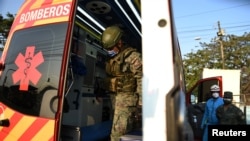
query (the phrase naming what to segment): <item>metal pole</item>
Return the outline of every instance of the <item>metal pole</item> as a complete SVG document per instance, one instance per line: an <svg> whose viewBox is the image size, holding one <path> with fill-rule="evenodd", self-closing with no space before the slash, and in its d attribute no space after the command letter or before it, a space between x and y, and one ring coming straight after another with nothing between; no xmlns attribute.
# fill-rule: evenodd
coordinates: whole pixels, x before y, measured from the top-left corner
<svg viewBox="0 0 250 141"><path fill-rule="evenodd" d="M224 56L224 51L222 39L219 39L220 45L221 54L222 64L222 68L225 69Z"/></svg>
<svg viewBox="0 0 250 141"><path fill-rule="evenodd" d="M224 50L222 36L224 35L223 31L222 31L220 26L220 22L218 20L218 26L219 32L218 30L217 35L219 38L220 48L221 52L222 66L223 70L225 68L224 57Z"/></svg>

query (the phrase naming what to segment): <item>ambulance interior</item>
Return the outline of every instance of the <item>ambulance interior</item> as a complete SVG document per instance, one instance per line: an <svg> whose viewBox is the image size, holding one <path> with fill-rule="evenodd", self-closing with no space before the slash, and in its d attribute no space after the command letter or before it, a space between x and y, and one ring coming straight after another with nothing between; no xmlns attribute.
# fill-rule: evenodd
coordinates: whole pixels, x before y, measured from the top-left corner
<svg viewBox="0 0 250 141"><path fill-rule="evenodd" d="M106 52L102 47L100 40L101 34L105 28L111 25L118 25L124 32L126 36L125 41L140 52L141 52L141 27L140 4L140 0L101 0L103 1L95 0L79 0L76 12L70 58L67 74L67 86L64 105L65 107L65 111L62 117L62 127L61 138L64 140L70 139L78 141L79 140L89 141L96 140L104 140L109 137L110 129L111 131L112 115L112 106L111 101L107 92L101 88L102 81L105 77L105 61L107 58ZM137 134L141 136L141 133Z"/></svg>

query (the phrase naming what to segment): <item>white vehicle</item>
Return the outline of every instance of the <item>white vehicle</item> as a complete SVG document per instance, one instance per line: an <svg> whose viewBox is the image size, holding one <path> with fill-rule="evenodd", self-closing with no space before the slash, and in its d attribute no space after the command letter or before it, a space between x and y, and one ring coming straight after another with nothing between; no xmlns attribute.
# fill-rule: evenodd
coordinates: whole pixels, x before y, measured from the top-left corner
<svg viewBox="0 0 250 141"><path fill-rule="evenodd" d="M225 91L229 91L233 92L234 97L233 98L235 103L240 103L240 95L241 91L240 90L241 70L239 69L232 70L226 69L212 69L204 68L202 74L202 79L210 77L221 76L222 76L223 82L221 89L222 91L222 96Z"/></svg>

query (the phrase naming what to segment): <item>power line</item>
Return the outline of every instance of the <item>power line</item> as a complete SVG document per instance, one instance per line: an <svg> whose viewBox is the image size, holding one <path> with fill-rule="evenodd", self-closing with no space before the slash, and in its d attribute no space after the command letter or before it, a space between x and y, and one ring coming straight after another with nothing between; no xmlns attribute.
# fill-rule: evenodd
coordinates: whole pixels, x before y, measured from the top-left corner
<svg viewBox="0 0 250 141"><path fill-rule="evenodd" d="M178 27L178 29L187 29L200 27L203 28L207 27L211 28L211 25L194 25L192 26ZM224 26L231 25L239 25L241 23L250 23L250 21L237 21L237 22L223 23Z"/></svg>
<svg viewBox="0 0 250 141"><path fill-rule="evenodd" d="M244 4L235 6L222 9L213 10L209 11L206 11L198 13L191 14L177 17L175 17L176 19L180 18L184 18L192 16L200 15L210 13L221 11L228 10L229 9L236 8L244 6L250 5L250 3L248 3Z"/></svg>
<svg viewBox="0 0 250 141"><path fill-rule="evenodd" d="M206 31L210 31L213 29L199 29L195 30L190 30L180 31L177 33L189 33L192 32L190 33L197 32L202 32ZM233 28L237 28L246 27L250 26L250 24L246 25L242 25L236 26L228 26L223 29Z"/></svg>
<svg viewBox="0 0 250 141"><path fill-rule="evenodd" d="M183 28L179 27L177 28L178 34L187 33L194 33L210 31L216 29L216 27L211 28L211 25L205 26L199 26L195 25L195 26L182 27ZM221 9L213 10L192 14L187 15L183 16L176 17L175 19L178 18L191 16L204 14L214 12L226 10L234 8L236 8L244 6L250 5L250 3L247 3L243 4L234 6ZM250 25L248 24L242 25L238 25L239 23L249 23L250 21L244 21L242 22L227 23L223 23L224 28L228 29L232 28L236 28L247 27ZM231 24L238 24L236 25L238 26L226 26L229 25L233 25ZM197 29L197 27L205 27L203 28ZM182 30L186 28L189 30Z"/></svg>

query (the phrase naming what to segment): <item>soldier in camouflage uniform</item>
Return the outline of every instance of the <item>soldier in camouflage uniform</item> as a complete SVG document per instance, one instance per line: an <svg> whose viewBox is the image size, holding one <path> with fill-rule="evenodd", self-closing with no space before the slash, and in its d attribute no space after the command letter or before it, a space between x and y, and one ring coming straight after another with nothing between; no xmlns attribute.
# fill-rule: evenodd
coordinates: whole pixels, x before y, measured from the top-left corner
<svg viewBox="0 0 250 141"><path fill-rule="evenodd" d="M103 32L102 37L102 43L105 50L107 50L108 54L110 57L108 61L106 62L106 66L107 80L105 81L106 87L111 93L111 98L114 110L114 114L113 121L110 138L111 138L111 141L119 141L120 137L125 134L132 130L134 125L135 119L135 113L137 112L138 106L142 104L142 61L141 54L133 48L124 43L122 38L123 36L123 31L117 26L110 26Z"/></svg>
<svg viewBox="0 0 250 141"><path fill-rule="evenodd" d="M224 104L218 107L216 111L216 114L219 120L219 123L223 125L233 125L246 124L246 121L245 116L241 109L237 107L233 104L232 105L233 96L232 92L224 92L224 96L223 98Z"/></svg>

